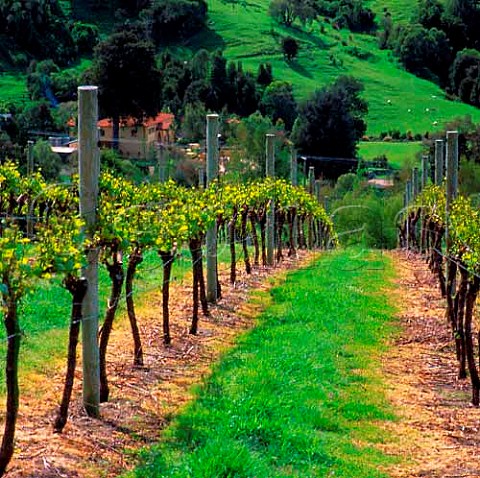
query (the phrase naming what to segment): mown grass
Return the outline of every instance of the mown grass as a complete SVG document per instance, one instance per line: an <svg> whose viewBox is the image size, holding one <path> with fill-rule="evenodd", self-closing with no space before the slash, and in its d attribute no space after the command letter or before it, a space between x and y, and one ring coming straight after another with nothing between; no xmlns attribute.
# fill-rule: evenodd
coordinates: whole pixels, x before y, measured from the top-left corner
<svg viewBox="0 0 480 478"><path fill-rule="evenodd" d="M422 150L422 144L419 142L361 142L359 145L358 156L365 160L371 160L385 154L388 160L389 165L397 169L401 168L406 161L416 160L418 155Z"/></svg>
<svg viewBox="0 0 480 478"><path fill-rule="evenodd" d="M378 252L375 257L351 251L333 253L318 260L310 267L289 274L283 284L270 291L270 304L260 318L258 326L239 341L238 345L215 366L213 373L197 391L197 399L181 413L163 435L159 444L142 452L140 466L125 476L129 478L218 478L333 477L378 478L387 476L383 470L394 459L384 456L374 445L390 438L376 426L379 422L395 418L384 396L378 369L379 352L384 349L383 340L392 329L392 309L382 291L392 274L390 264ZM268 300L265 294L256 296L256 300Z"/></svg>
<svg viewBox="0 0 480 478"><path fill-rule="evenodd" d="M365 97L369 103L368 134L375 135L394 129L415 134L439 129L447 122L459 116L471 115L475 122L480 120L480 111L463 103L446 100L443 91L435 84L418 78L402 69L389 51L379 50L375 36L353 34L345 30L337 31L325 23L323 33L319 23L315 22L304 29L297 25L293 28L281 27L268 16L268 0L255 0L246 2L246 6L233 6L218 0L208 0L210 23L209 30L193 38L189 44L192 49L206 47L210 49L225 48L225 56L231 61L242 61L245 68L256 71L260 63L271 62L275 78L292 82L295 93L299 99L305 99L313 90L329 83L342 74L350 74L362 80L365 86ZM290 63L285 61L281 52L281 38L288 35L295 37L301 43L298 58Z"/></svg>

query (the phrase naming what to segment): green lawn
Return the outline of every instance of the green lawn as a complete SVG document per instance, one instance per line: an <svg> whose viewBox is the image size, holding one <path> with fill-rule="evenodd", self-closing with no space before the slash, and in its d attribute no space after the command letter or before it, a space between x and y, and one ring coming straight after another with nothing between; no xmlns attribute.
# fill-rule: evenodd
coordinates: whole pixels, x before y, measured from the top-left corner
<svg viewBox="0 0 480 478"><path fill-rule="evenodd" d="M416 159L418 154L423 150L421 142L360 142L358 154L362 159L371 160L379 156L384 155L388 158L389 165L397 169L401 168L401 167L406 160L412 160Z"/></svg>
<svg viewBox="0 0 480 478"><path fill-rule="evenodd" d="M171 427L164 432L158 445L141 453L141 465L125 476L132 478L168 477L173 478L276 478L299 477L374 478L387 477L385 467L395 459L384 455L374 445L392 439L377 426L383 421L395 419L393 412L385 398L379 370L380 353L385 349L384 340L393 330L393 310L386 295L377 292L390 287L391 265L381 254L350 250L323 255L309 267L289 274L284 283L270 291L271 304L261 316L257 327L240 339L236 347L215 366L213 373L197 391L197 399L175 419ZM256 294L256 300L265 301L266 297Z"/></svg>
<svg viewBox="0 0 480 478"><path fill-rule="evenodd" d="M272 64L275 78L292 82L298 98L306 98L310 92L332 81L341 74L350 74L362 80L365 85L365 96L369 104L368 125L368 135L378 135L383 131L398 129L402 132L421 133L441 128L447 122L458 116L471 115L475 122L480 120L480 110L464 104L446 100L443 91L432 83L418 78L400 68L390 52L378 50L376 38L372 36L356 34L345 31L338 32L326 24L324 34L320 30L320 25L316 22L305 29L297 28L284 28L275 23L267 14L269 0L255 0L247 2L245 7L228 5L220 0L208 0L209 14L211 21L209 34L203 33L192 40L191 45L192 49L206 46L211 49L225 48L225 55L229 60L242 61L246 68L256 71L260 62L268 62ZM301 44L298 59L288 64L283 58L280 47L281 38L288 35L295 37Z"/></svg>

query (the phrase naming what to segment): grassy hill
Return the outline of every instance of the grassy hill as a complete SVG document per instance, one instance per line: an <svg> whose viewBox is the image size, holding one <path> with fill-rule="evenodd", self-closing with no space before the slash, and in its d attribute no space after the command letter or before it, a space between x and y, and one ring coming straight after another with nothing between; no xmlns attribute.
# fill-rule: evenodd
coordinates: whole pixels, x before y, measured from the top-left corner
<svg viewBox="0 0 480 478"><path fill-rule="evenodd" d="M298 98L305 98L313 90L330 82L341 74L350 74L362 80L365 86L365 96L369 104L368 125L368 134L377 135L383 131L396 130L422 134L442 127L444 123L458 116L471 115L474 121L480 121L480 110L459 102L448 101L440 88L432 83L418 78L402 69L390 52L378 49L376 39L372 36L351 33L347 31L336 31L326 23L322 33L320 24L316 22L305 29L297 28L288 29L275 23L267 14L269 0L250 0L243 6L228 5L219 0L208 0L210 23L210 31L194 37L190 45L193 50L201 46L210 48L225 48L225 55L229 60L242 61L245 68L256 70L260 62L272 62L275 78L293 82ZM281 38L288 35L295 37L302 44L298 58L290 64L283 59L280 46ZM379 4L371 6L381 15L381 9ZM392 2L390 7L397 6L401 10L401 2Z"/></svg>
<svg viewBox="0 0 480 478"><path fill-rule="evenodd" d="M381 132L396 131L423 134L427 131L439 129L447 122L458 116L470 115L475 122L480 121L480 110L460 102L453 102L446 99L443 91L433 83L418 78L402 69L389 51L379 50L375 36L350 33L346 30L337 31L330 24L315 22L305 28L296 25L292 28L283 27L274 22L268 14L269 0L248 0L242 5L227 4L220 0L208 0L210 22L207 29L185 43L172 46L175 51L194 51L204 47L212 51L218 48L223 49L228 60L241 61L246 69L257 70L259 63L271 62L275 78L292 82L298 99L305 99L313 90L329 83L341 74L350 74L363 81L365 88L365 97L369 103L368 134L377 137ZM0 74L0 100L26 101L27 96L24 75L7 71ZM414 0L390 0L386 3L381 3L377 0L369 0L369 4L380 17L385 4L391 12L395 21L407 21L413 9ZM300 43L301 48L297 59L289 63L284 60L280 46L282 38L288 35L295 37ZM97 19L104 35L108 30L103 17Z"/></svg>

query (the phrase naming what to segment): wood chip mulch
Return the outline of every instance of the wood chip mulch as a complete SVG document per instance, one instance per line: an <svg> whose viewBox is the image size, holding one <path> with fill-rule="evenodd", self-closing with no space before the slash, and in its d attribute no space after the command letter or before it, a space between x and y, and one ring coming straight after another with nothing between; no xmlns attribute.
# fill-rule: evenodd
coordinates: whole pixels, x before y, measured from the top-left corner
<svg viewBox="0 0 480 478"><path fill-rule="evenodd" d="M395 339L389 352L383 358L383 368L388 384L387 396L401 419L386 426L392 436L392 442L381 447L386 453L404 457L402 461L387 470L394 478L418 477L439 478L469 478L480 477L480 410L470 404L470 379L458 381L456 375L456 363L453 338L445 316L445 299L441 298L437 283L421 256L403 251L391 252L397 270L396 291L394 299L398 307L401 331Z"/></svg>

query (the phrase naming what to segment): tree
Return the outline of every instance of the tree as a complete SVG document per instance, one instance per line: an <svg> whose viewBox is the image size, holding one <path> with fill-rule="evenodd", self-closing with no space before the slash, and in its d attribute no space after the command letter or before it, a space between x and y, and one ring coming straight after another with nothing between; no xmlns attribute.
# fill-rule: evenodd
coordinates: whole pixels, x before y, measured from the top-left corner
<svg viewBox="0 0 480 478"><path fill-rule="evenodd" d="M282 51L287 61L290 61L297 56L299 48L299 45L297 41L293 38L289 36L282 39Z"/></svg>
<svg viewBox="0 0 480 478"><path fill-rule="evenodd" d="M155 58L155 51L153 45L139 36L137 32L128 29L113 34L108 38L99 44L95 50L93 65L93 78L99 88L99 102L102 113L113 119L113 133L114 143L118 145L120 116L131 116L141 121L145 115L150 116L158 112L159 73L156 67Z"/></svg>
<svg viewBox="0 0 480 478"><path fill-rule="evenodd" d="M271 64L267 62L266 64L261 63L259 66L257 77L257 83L260 85L265 87L271 84L273 80L272 66Z"/></svg>
<svg viewBox="0 0 480 478"><path fill-rule="evenodd" d="M205 25L207 18L207 5L205 0L155 0L150 8L146 9L142 12L142 16L145 22L150 25L151 35L156 45L168 43L174 39L185 38L191 36L199 31Z"/></svg>
<svg viewBox="0 0 480 478"><path fill-rule="evenodd" d="M290 131L292 128L297 115L297 103L293 95L292 83L281 81L275 81L266 88L261 101L261 109L262 113L270 117L273 123L276 123L279 119L284 122L286 130Z"/></svg>
<svg viewBox="0 0 480 478"><path fill-rule="evenodd" d="M226 66L227 64L226 60L223 56L221 51L217 51L213 57L212 63L210 83L210 94L206 106L213 111L219 111L226 104L229 97L229 85Z"/></svg>
<svg viewBox="0 0 480 478"><path fill-rule="evenodd" d="M420 0L415 15L414 19L424 27L428 29L432 28L436 28L441 29L443 24L442 17L444 12L444 8L443 3L441 3L437 0Z"/></svg>
<svg viewBox="0 0 480 478"><path fill-rule="evenodd" d="M315 19L317 15L317 11L314 2L310 0L272 0L269 6L269 14L280 23L288 27L290 27L297 18L304 24Z"/></svg>
<svg viewBox="0 0 480 478"><path fill-rule="evenodd" d="M393 23L391 14L386 7L384 10L384 15L382 19L381 25L383 30L378 34L379 44L380 49L384 49L388 47L390 39L393 29Z"/></svg>
<svg viewBox="0 0 480 478"><path fill-rule="evenodd" d="M57 181L59 176L62 162L60 156L52 151L50 143L47 141L41 140L36 142L33 148L33 154L35 167L40 169L42 176L49 181Z"/></svg>
<svg viewBox="0 0 480 478"><path fill-rule="evenodd" d="M480 81L479 75L480 69L480 53L476 50L470 49L466 49L457 53L455 60L451 68L450 75L450 80L452 91L463 101L476 105L480 104L480 96L474 94L475 90L478 90L478 85Z"/></svg>
<svg viewBox="0 0 480 478"><path fill-rule="evenodd" d="M428 30L417 24L418 25L409 25L400 30L396 40L395 48L395 52L407 70L418 75L429 78L436 77L442 82L446 81L451 60L452 50L448 39L446 35L443 31L433 28Z"/></svg>
<svg viewBox="0 0 480 478"><path fill-rule="evenodd" d="M334 84L316 91L299 109L299 114L293 129L292 138L299 150L304 153L320 156L350 158L355 157L357 144L366 129L366 124L363 118L368 110L366 102L359 96L364 87L359 81L351 77L340 77Z"/></svg>
<svg viewBox="0 0 480 478"><path fill-rule="evenodd" d="M184 137L191 141L198 141L205 138L205 121L206 111L204 105L198 101L192 104L186 104L185 111L182 123L182 131Z"/></svg>

